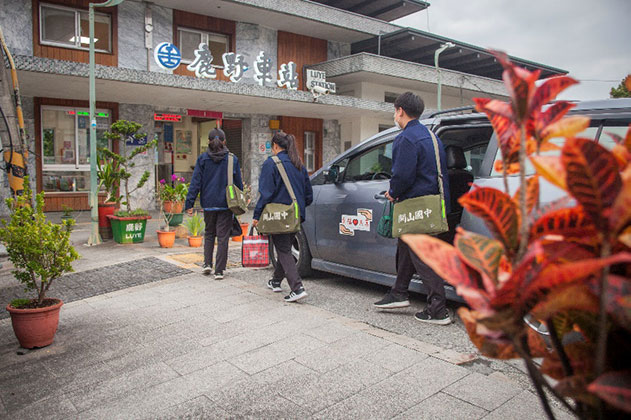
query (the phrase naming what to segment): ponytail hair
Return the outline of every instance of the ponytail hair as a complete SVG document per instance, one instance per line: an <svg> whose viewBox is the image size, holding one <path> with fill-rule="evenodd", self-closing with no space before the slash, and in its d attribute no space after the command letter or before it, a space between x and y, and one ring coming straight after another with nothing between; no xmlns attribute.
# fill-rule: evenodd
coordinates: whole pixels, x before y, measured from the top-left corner
<svg viewBox="0 0 631 420"><path fill-rule="evenodd" d="M220 152L226 148L225 143L225 135L224 131L219 128L215 128L210 131L208 137L209 143L208 145L210 153L216 153Z"/></svg>
<svg viewBox="0 0 631 420"><path fill-rule="evenodd" d="M292 163L297 169L301 170L304 166L296 147L295 140L295 135L287 134L279 130L272 138L272 143L277 144L279 147L287 152Z"/></svg>

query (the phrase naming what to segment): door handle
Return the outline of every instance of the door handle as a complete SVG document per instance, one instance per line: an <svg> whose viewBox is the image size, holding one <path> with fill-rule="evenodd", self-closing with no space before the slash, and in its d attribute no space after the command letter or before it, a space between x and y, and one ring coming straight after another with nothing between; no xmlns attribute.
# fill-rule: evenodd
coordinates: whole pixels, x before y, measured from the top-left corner
<svg viewBox="0 0 631 420"><path fill-rule="evenodd" d="M374 199L377 200L384 200L386 199L385 195L386 191L381 191L383 192L374 195Z"/></svg>

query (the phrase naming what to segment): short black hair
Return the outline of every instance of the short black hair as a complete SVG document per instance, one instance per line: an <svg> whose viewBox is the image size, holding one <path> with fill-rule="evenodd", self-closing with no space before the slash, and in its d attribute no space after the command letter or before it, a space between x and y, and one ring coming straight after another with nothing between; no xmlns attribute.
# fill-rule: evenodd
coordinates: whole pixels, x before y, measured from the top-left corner
<svg viewBox="0 0 631 420"><path fill-rule="evenodd" d="M209 132L208 137L208 141L212 140L216 137L220 139L221 141L225 141L226 138L223 130L219 128L214 128Z"/></svg>
<svg viewBox="0 0 631 420"><path fill-rule="evenodd" d="M408 91L398 96L394 103L395 109L403 109L406 114L410 117L416 119L420 117L424 110L424 103L422 99L417 95L413 93Z"/></svg>

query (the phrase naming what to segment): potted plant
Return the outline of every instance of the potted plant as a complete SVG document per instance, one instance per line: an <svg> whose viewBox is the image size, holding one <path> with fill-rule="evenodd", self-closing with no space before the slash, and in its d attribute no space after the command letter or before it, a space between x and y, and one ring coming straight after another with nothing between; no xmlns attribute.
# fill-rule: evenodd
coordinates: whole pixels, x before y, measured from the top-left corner
<svg viewBox="0 0 631 420"><path fill-rule="evenodd" d="M104 189L107 195L103 203L98 203L99 233L103 239L111 239L113 236L110 219L106 216L111 215L118 209L122 196L119 195L120 179L120 165L118 161L105 159L101 152L97 164L97 175L99 182L99 190Z"/></svg>
<svg viewBox="0 0 631 420"><path fill-rule="evenodd" d="M164 222L164 226L156 231L158 237L158 241L161 247L166 248L171 248L174 244L175 240L176 232L170 229L172 220L174 213L169 213L165 210L164 203L162 200L163 195L160 193L163 191L166 184L164 179L160 181L161 187L158 187L162 190L158 195L160 203L160 211L161 217Z"/></svg>
<svg viewBox="0 0 631 420"><path fill-rule="evenodd" d="M64 204L62 204L62 209L63 215L62 213L61 219L62 221L67 220L74 220L74 218L73 213L72 215L73 210L71 207Z"/></svg>
<svg viewBox="0 0 631 420"><path fill-rule="evenodd" d="M183 207L188 191L189 184L185 182L185 178L174 174L171 178L171 184L164 179L160 180L158 190L159 200L163 203L162 207L165 212L171 214L170 222L170 226L177 226L181 224L183 219Z"/></svg>
<svg viewBox="0 0 631 420"><path fill-rule="evenodd" d="M122 185L124 194L120 199L126 210L116 212L112 215L107 215L111 222L114 240L118 243L139 243L144 241L145 232L147 220L151 218L147 211L139 209L134 210L131 205L130 195L144 186L150 177L150 171L145 171L134 188L130 190L129 181L131 174L131 169L136 166L133 158L157 146L157 140L153 140L144 145L135 148L127 154L127 139L141 139L145 137L145 133L139 133L141 125L133 121L119 120L112 124L109 131L104 134L108 139L120 142L122 154L115 153L105 148L99 149L105 161L111 163L113 176L117 177Z"/></svg>
<svg viewBox="0 0 631 420"><path fill-rule="evenodd" d="M43 192L36 195L34 209L32 205L32 192L27 177L25 176L24 193L16 198L9 198L5 200L11 214L8 222L3 220L0 229L0 241L5 244L10 259L14 266L13 275L29 290L35 291L35 299L16 299L5 307L11 316L13 328L20 345L25 348L43 347L51 344L57 329L60 309L63 303L60 299L47 298L46 294L52 283L65 273L74 271L71 262L80 258L70 243L70 228L74 223L73 219L63 220L61 224L55 224L47 220L43 212L44 196Z"/></svg>
<svg viewBox="0 0 631 420"><path fill-rule="evenodd" d="M184 223L188 230L190 234L188 237L188 242L190 247L199 247L202 245L203 233L205 228L205 224L203 216L195 212L191 217L186 219Z"/></svg>
<svg viewBox="0 0 631 420"><path fill-rule="evenodd" d="M241 242L243 238L243 236L247 234L247 232L249 225L248 223L244 223L237 217L239 221L241 227L242 233L242 235L233 237L232 240L236 242ZM251 185L244 182L243 185L243 192L246 199L246 202L248 206L251 202L251 195L252 189Z"/></svg>

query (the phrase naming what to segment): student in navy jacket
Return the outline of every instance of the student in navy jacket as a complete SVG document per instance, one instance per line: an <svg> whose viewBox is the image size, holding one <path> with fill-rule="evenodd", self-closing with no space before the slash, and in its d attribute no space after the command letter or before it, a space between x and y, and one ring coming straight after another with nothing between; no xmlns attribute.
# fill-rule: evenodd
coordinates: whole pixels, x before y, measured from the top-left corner
<svg viewBox="0 0 631 420"><path fill-rule="evenodd" d="M295 145L295 136L279 132L272 139L272 153L280 159L286 171L300 209L301 222L305 220L305 208L313 202L313 192L308 174L301 160ZM281 285L283 278L287 278L291 291L284 299L289 302L295 302L307 296L306 292L297 271L296 263L291 253L291 247L296 234L275 234L271 235L278 257L278 263L272 279L268 281L267 286L275 292L282 292ZM259 179L259 190L260 196L253 215L253 225L257 225L265 206L270 203L291 204L292 200L275 163L271 157L264 162Z"/></svg>
<svg viewBox="0 0 631 420"><path fill-rule="evenodd" d="M418 121L424 109L423 101L410 91L398 96L394 104L395 108L394 120L396 125L404 130L395 138L393 145L393 156L392 177L390 181L390 188L385 196L392 202L439 193L438 180L438 173L433 143L429 130ZM443 280L429 267L419 259L406 243L398 238L397 253L397 277L395 283L385 297L373 305L386 310L409 307L408 288L414 273L419 274L428 290L426 309L414 315L416 320L441 325L450 324L451 320L447 309ZM447 213L449 213L450 196L445 153L443 143L437 138Z"/></svg>
<svg viewBox="0 0 631 420"><path fill-rule="evenodd" d="M219 128L209 131L209 144L207 152L200 155L197 160L186 200L185 208L190 216L198 193L204 213L205 229L204 254L204 264L202 270L203 274L210 274L212 268L215 239L216 237L218 245L215 269L215 280L223 279L227 263L228 245L232 224L233 214L228 208L225 193L228 181L227 177L229 153L226 144L225 133ZM240 166L237 157L233 156L234 161L233 170L233 182L239 189L243 189Z"/></svg>

